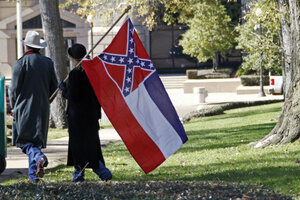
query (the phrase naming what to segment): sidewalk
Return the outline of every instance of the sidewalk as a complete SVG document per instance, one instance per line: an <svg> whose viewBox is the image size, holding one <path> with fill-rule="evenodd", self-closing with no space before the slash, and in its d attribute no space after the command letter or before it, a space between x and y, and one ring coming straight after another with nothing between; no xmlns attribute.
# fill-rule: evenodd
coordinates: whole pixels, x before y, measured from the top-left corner
<svg viewBox="0 0 300 200"><path fill-rule="evenodd" d="M0 183L13 178L26 177L28 172L28 159L26 155L22 153L21 149L14 147L8 147L7 150L7 154L6 161L7 165L5 170L0 176ZM53 168L61 164L65 164L67 160L68 142L68 136L63 138L48 141L47 148L43 150L49 161L47 168ZM99 133L101 142L101 146L104 147L109 144L121 140L120 136L117 133L113 128L107 128L105 129L100 129Z"/></svg>
<svg viewBox="0 0 300 200"><path fill-rule="evenodd" d="M260 97L256 94L252 95L238 95L234 93L209 93L206 99L206 103L199 104L196 100L195 94L185 94L182 89L168 89L167 91L172 102L180 118L182 118L189 113L198 109L205 105L217 104L230 102L253 101L276 100L283 100L283 95L268 95L265 97ZM26 155L22 153L20 149L15 147L11 147L7 149L7 156L6 160L7 164L6 169L0 176L0 183L9 179L27 176L28 160ZM48 168L52 168L62 164L66 163L67 156L68 142L68 137L64 138L48 141L47 148L43 152L47 155L49 162ZM104 146L117 141L120 141L121 139L117 133L113 128L108 128L104 129L100 129L100 135L101 145Z"/></svg>
<svg viewBox="0 0 300 200"><path fill-rule="evenodd" d="M195 111L206 105L210 105L226 103L233 102L249 102L260 101L279 100L283 100L283 95L268 95L267 93L265 97L259 97L258 94L248 94L238 95L235 93L208 93L205 103L201 103L197 102L197 94L189 93L184 93L184 89L169 89L167 91L172 102L178 114L180 119L181 119L186 115L193 111Z"/></svg>

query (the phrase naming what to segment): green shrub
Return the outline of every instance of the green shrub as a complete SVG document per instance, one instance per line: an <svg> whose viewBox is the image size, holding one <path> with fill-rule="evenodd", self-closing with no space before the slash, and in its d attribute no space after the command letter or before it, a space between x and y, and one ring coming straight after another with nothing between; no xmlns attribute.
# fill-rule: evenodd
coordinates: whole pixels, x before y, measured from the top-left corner
<svg viewBox="0 0 300 200"><path fill-rule="evenodd" d="M233 73L234 71L234 69L232 68L218 68L217 71L218 73L222 73L229 74L229 75Z"/></svg>
<svg viewBox="0 0 300 200"><path fill-rule="evenodd" d="M260 76L258 75L242 75L241 77L240 75L241 83L244 86L259 86L260 84ZM265 85L269 85L269 76L264 75L263 78L263 84Z"/></svg>
<svg viewBox="0 0 300 200"><path fill-rule="evenodd" d="M240 67L237 71L236 73L238 77L239 75L239 77L243 75L252 75L257 73L256 70L254 70L250 68L244 67Z"/></svg>
<svg viewBox="0 0 300 200"><path fill-rule="evenodd" d="M189 69L191 70L186 70L186 72L188 79L197 79L198 77L198 71L197 70L193 70Z"/></svg>
<svg viewBox="0 0 300 200"><path fill-rule="evenodd" d="M277 66L274 67L270 69L270 73L273 75L280 76L282 76L282 67L280 66L275 67Z"/></svg>

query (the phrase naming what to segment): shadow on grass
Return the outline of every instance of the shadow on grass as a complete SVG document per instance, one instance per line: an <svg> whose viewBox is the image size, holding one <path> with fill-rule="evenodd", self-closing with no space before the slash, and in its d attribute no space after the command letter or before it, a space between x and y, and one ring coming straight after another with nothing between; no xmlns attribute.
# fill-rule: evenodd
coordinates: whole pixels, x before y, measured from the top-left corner
<svg viewBox="0 0 300 200"><path fill-rule="evenodd" d="M127 155L128 153L128 152L127 148L126 148L124 143L120 141L121 142L114 143L116 144L111 145L111 148L106 148L108 149L103 150L105 155L109 156L108 155L110 154L113 155L117 153L119 155L124 156L122 155Z"/></svg>
<svg viewBox="0 0 300 200"><path fill-rule="evenodd" d="M234 113L227 113L210 117L201 117L197 119L197 118L190 122L189 122L185 124L189 124L198 123L200 119L201 121L202 122L207 122L217 120L227 119L232 118L236 118L247 117L251 116L256 115L267 113L276 113L281 111L281 107L262 108L260 107L254 108L250 107L252 108L249 110L241 111Z"/></svg>
<svg viewBox="0 0 300 200"><path fill-rule="evenodd" d="M268 133L272 130L276 123L262 123L264 124L259 124L229 128L211 129L207 129L196 131L187 131L187 135L189 139L180 149L180 153L196 152L200 152L204 150L210 150L226 148L236 147L247 144L251 142L256 141L261 139ZM113 156L113 157L117 154L121 156L130 156L130 155L123 142L119 142L112 145L111 148L104 149L104 156Z"/></svg>
<svg viewBox="0 0 300 200"><path fill-rule="evenodd" d="M65 169L67 167L66 164L63 164L59 165L53 168L47 169L46 168L46 173L54 172Z"/></svg>
<svg viewBox="0 0 300 200"><path fill-rule="evenodd" d="M300 194L300 171L293 157L286 157L286 152L272 152L264 155L264 158L257 157L250 159L239 161L229 160L201 165L188 165L184 166L180 165L166 166L163 165L146 176L142 172L133 174L125 168L121 171L114 171L114 180L142 181L157 180L173 180L196 181L231 182L253 184L261 184L271 189L287 195ZM300 155L300 151L294 152L294 154ZM299 186L295 188L290 186Z"/></svg>
<svg viewBox="0 0 300 200"><path fill-rule="evenodd" d="M242 126L231 128L208 129L189 131L186 132L189 139L185 144L181 147L180 152L192 152L204 150L218 149L222 148L235 147L253 142L261 139L272 130L276 123L267 123ZM117 152L119 154L124 155L128 155L128 151L125 146L123 142L119 142L115 144L114 143L112 148L105 149L105 155L113 155Z"/></svg>
<svg viewBox="0 0 300 200"><path fill-rule="evenodd" d="M189 152L213 149L225 148L230 147L234 147L252 142L261 139L272 130L276 123L264 123L262 124L258 124L245 126L241 126L232 128L208 129L201 130L195 131L187 131L187 135L189 139L185 145L183 145L180 151L183 152L187 151Z"/></svg>
<svg viewBox="0 0 300 200"><path fill-rule="evenodd" d="M203 173L190 173L195 170L199 170L197 166L193 167L189 166L187 176L176 177L176 169L178 166L164 168L169 173L161 176L167 175L169 177L166 179L171 179L174 177L187 181L211 181L216 182L220 181L240 183L262 184L274 190L278 190L280 187L282 192L288 195L291 188L288 184L296 185L300 186L300 174L299 167L293 166L284 167L278 166L274 166L266 167L266 166L249 169L238 169L224 170L220 173L219 169L217 173L207 171ZM237 163L226 163L221 165L226 169L226 165L237 165ZM219 164L212 164L209 168L220 168ZM294 189L296 190L293 192L300 194L300 187ZM173 171L175 173L170 173ZM294 182L292 184L291 180Z"/></svg>

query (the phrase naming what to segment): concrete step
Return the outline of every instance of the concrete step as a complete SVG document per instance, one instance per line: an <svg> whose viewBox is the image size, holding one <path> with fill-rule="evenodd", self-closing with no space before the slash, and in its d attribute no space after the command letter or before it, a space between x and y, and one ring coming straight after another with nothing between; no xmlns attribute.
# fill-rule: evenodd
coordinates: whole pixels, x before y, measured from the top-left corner
<svg viewBox="0 0 300 200"><path fill-rule="evenodd" d="M241 85L239 86L238 86L236 91L237 95L253 94L258 94L260 91L260 86L245 86ZM269 94L269 90L270 86L268 85L269 86L264 86L264 90L265 94Z"/></svg>
<svg viewBox="0 0 300 200"><path fill-rule="evenodd" d="M183 87L183 85L172 85L164 84L165 89L182 89Z"/></svg>
<svg viewBox="0 0 300 200"><path fill-rule="evenodd" d="M241 85L240 79L238 78L225 78L221 79L190 79L184 82L184 93L193 93L193 88L198 87L204 87L208 92L209 93L235 93L237 88L237 87Z"/></svg>
<svg viewBox="0 0 300 200"><path fill-rule="evenodd" d="M183 75L160 75L160 77L166 89L178 89L183 88L184 84L184 83L187 79L186 75L185 74Z"/></svg>

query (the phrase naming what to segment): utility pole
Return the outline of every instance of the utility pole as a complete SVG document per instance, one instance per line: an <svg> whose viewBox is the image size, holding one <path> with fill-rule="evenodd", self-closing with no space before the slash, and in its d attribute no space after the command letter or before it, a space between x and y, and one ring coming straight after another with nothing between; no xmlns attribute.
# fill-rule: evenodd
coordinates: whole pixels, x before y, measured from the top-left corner
<svg viewBox="0 0 300 200"><path fill-rule="evenodd" d="M93 41L93 36L94 38L93 33L93 29L94 25L93 20L94 22L94 17L91 13L89 16L88 14L87 20L90 24L91 29L90 30L91 36L90 40L91 38L91 48L94 46ZM94 57L93 51L91 51L91 59L95 58Z"/></svg>
<svg viewBox="0 0 300 200"><path fill-rule="evenodd" d="M260 89L259 96L262 97L266 96L264 91L263 82L263 58L262 41L262 25L261 20L262 10L259 8L258 8L255 13L259 20L259 32L260 48Z"/></svg>
<svg viewBox="0 0 300 200"><path fill-rule="evenodd" d="M266 96L264 91L263 76L263 58L262 43L262 32L261 21L259 21L259 25L260 39L260 89L259 96L262 97Z"/></svg>
<svg viewBox="0 0 300 200"><path fill-rule="evenodd" d="M16 3L16 10L17 16L16 14L17 20L16 19L17 23L17 57L18 59L23 56L23 48L22 39L23 41L22 32L22 0L17 0Z"/></svg>

